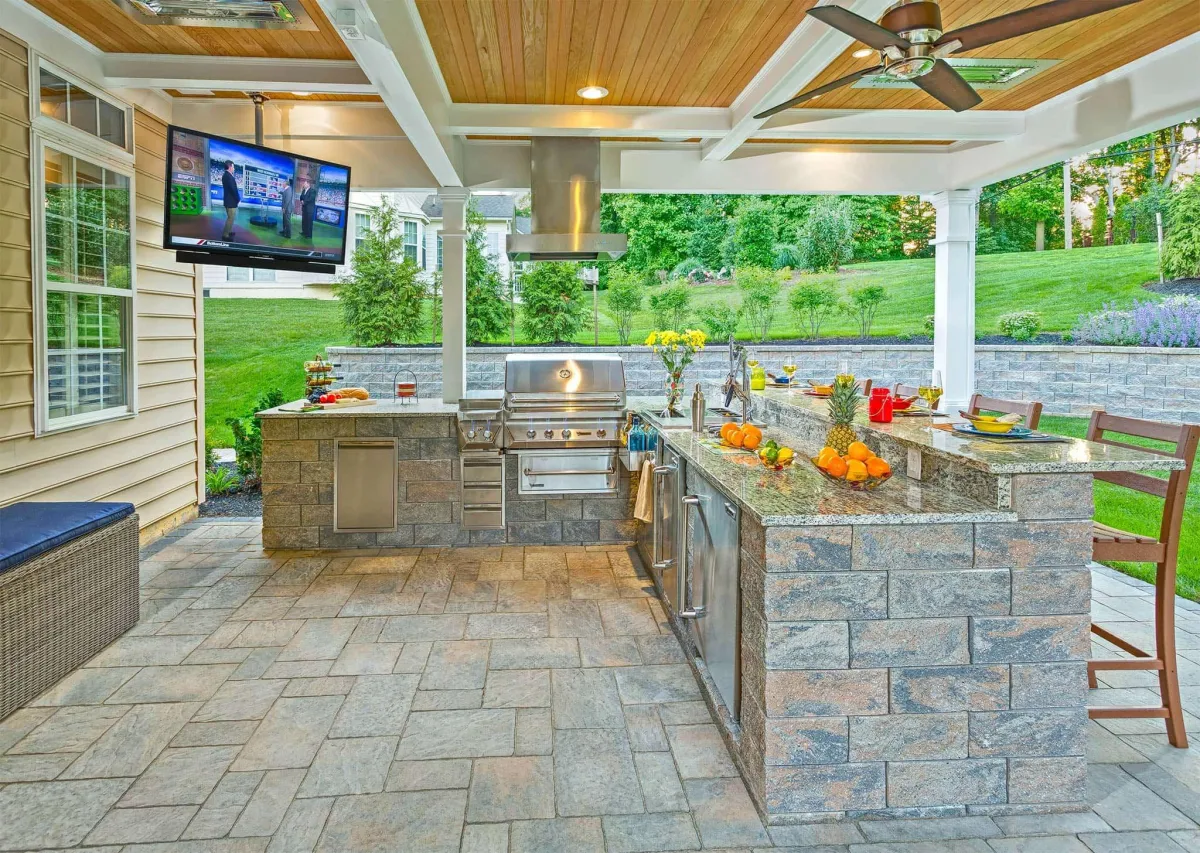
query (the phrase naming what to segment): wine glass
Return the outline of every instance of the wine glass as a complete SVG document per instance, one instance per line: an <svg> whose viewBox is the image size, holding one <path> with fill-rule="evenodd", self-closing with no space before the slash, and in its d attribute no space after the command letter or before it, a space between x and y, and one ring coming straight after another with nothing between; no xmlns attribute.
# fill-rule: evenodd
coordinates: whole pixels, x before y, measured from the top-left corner
<svg viewBox="0 0 1200 853"><path fill-rule="evenodd" d="M850 384L854 382L854 375L850 370L850 364L848 358L841 358L839 360L837 373L835 379L836 382L842 384Z"/></svg>
<svg viewBox="0 0 1200 853"><path fill-rule="evenodd" d="M926 403L928 407L930 425L932 428L933 415L943 393L942 375L940 370L934 369L929 374L926 382L918 386L918 394Z"/></svg>
<svg viewBox="0 0 1200 853"><path fill-rule="evenodd" d="M786 359L781 366L784 373L787 377L789 386L793 384L794 380L794 376L797 370L794 358Z"/></svg>

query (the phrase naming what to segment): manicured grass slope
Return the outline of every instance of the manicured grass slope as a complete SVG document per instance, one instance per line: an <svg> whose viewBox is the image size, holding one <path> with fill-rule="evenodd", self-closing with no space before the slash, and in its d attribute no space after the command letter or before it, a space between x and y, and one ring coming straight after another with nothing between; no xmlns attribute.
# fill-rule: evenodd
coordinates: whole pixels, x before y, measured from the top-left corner
<svg viewBox="0 0 1200 853"><path fill-rule="evenodd" d="M1143 535L1158 536L1164 501L1156 497L1139 493L1111 484L1097 481L1094 485L1097 521L1127 531ZM1192 600L1200 600L1200 468L1192 473L1182 529L1177 575L1177 593ZM1039 427L1049 432L1083 438L1089 421L1080 418L1053 416L1044 416ZM1153 564L1118 563L1115 568L1152 583L1156 574ZM1164 446L1155 442L1128 437L1124 440L1144 446Z"/></svg>

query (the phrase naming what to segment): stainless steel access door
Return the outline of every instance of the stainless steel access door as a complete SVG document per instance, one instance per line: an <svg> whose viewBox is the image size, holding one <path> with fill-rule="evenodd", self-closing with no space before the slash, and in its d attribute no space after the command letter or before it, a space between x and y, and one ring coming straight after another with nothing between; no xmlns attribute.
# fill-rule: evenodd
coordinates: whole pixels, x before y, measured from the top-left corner
<svg viewBox="0 0 1200 853"><path fill-rule="evenodd" d="M693 621L696 644L723 702L734 719L740 719L740 599L739 576L739 508L706 479L698 475L688 479L689 487L696 499L692 527L692 561L690 567L690 601L692 610L697 614Z"/></svg>
<svg viewBox="0 0 1200 853"><path fill-rule="evenodd" d="M394 531L396 527L397 487L397 448L395 439L337 439L334 446L334 530L340 532L375 532Z"/></svg>
<svg viewBox="0 0 1200 853"><path fill-rule="evenodd" d="M654 497L652 543L654 560L653 569L658 573L668 610L676 614L682 605L681 572L681 555L683 540L681 521L683 514L682 496L685 471L684 458L660 438L657 447L653 486Z"/></svg>

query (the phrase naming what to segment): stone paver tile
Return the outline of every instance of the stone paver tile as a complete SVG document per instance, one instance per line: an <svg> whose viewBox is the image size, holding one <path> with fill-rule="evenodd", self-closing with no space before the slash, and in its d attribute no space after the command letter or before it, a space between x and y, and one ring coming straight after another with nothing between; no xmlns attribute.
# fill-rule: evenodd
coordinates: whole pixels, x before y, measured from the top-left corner
<svg viewBox="0 0 1200 853"><path fill-rule="evenodd" d="M351 645L378 643L380 634L387 621L382 615L374 617L366 617L359 619L357 625L348 642Z"/></svg>
<svg viewBox="0 0 1200 853"><path fill-rule="evenodd" d="M280 653L277 660L281 662L294 661L333 660L337 658L356 626L356 619L331 619L309 619Z"/></svg>
<svg viewBox="0 0 1200 853"><path fill-rule="evenodd" d="M398 737L364 737L326 740L321 746L298 793L297 797L331 797L356 794L378 793L383 791L398 741Z"/></svg>
<svg viewBox="0 0 1200 853"><path fill-rule="evenodd" d="M0 721L0 754L2 754L55 713L54 707L38 708L27 707L15 711L5 719Z"/></svg>
<svg viewBox="0 0 1200 853"><path fill-rule="evenodd" d="M573 638L552 638L538 639L502 639L493 641L489 663L490 669L521 669L566 668L579 666L579 654L577 641Z"/></svg>
<svg viewBox="0 0 1200 853"><path fill-rule="evenodd" d="M80 843L127 789L132 780L126 779L95 780L12 784L0 789L0 845L0 850L30 850L48 847L69 847Z"/></svg>
<svg viewBox="0 0 1200 853"><path fill-rule="evenodd" d="M483 689L476 690L436 690L430 691L418 690L412 705L412 710L417 711L453 710L476 709L482 707Z"/></svg>
<svg viewBox="0 0 1200 853"><path fill-rule="evenodd" d="M216 747L171 748L164 750L122 798L119 804L122 808L138 808L150 806L199 805L205 802L239 752L238 746L220 746Z"/></svg>
<svg viewBox="0 0 1200 853"><path fill-rule="evenodd" d="M582 667L604 667L637 666L643 663L635 637L630 636L618 637L578 638Z"/></svg>
<svg viewBox="0 0 1200 853"><path fill-rule="evenodd" d="M116 809L108 813L86 839L86 844L132 844L174 841L178 839L196 812L197 806L164 806L138 809Z"/></svg>
<svg viewBox="0 0 1200 853"><path fill-rule="evenodd" d="M281 680L267 680L265 681L245 681L227 682L220 687L212 697L193 718L193 723L262 720L288 684Z"/></svg>
<svg viewBox="0 0 1200 853"><path fill-rule="evenodd" d="M550 685L550 670L497 670L488 672L483 699L483 707L492 708L549 707L551 702Z"/></svg>
<svg viewBox="0 0 1200 853"><path fill-rule="evenodd" d="M683 650L678 641L673 635L657 635L640 635L635 638L643 663L649 665L682 664L687 663Z"/></svg>
<svg viewBox="0 0 1200 853"><path fill-rule="evenodd" d="M372 675L359 677L342 707L329 733L330 737L356 737L398 735L402 733L417 687L418 677L414 675Z"/></svg>
<svg viewBox="0 0 1200 853"><path fill-rule="evenodd" d="M554 788L554 775L551 757L538 757L483 758L475 760L468 798L467 820L480 823L555 817Z"/></svg>
<svg viewBox="0 0 1200 853"><path fill-rule="evenodd" d="M101 704L119 688L140 670L136 667L113 667L115 668L78 669L61 680L53 687L31 702L29 707L60 706L71 706ZM4 751L4 744L0 740L0 754Z"/></svg>
<svg viewBox="0 0 1200 853"><path fill-rule="evenodd" d="M248 622L243 629L228 645L232 648L255 647L282 647L288 645L304 625L304 619L280 619L265 620ZM271 601L274 599L254 599L254 601Z"/></svg>
<svg viewBox="0 0 1200 853"><path fill-rule="evenodd" d="M281 620L294 603L295 599L272 596L270 597L253 597L235 611L230 617L230 621L266 621ZM301 626L297 625L297 629Z"/></svg>
<svg viewBox="0 0 1200 853"><path fill-rule="evenodd" d="M372 642L363 644L348 643L330 670L330 676L380 674L391 674L404 644L394 643L378 643Z"/></svg>
<svg viewBox="0 0 1200 853"><path fill-rule="evenodd" d="M198 609L194 608L184 610L160 628L155 633L159 635L189 635L209 634L217 630L234 612L233 608L211 609Z"/></svg>
<svg viewBox="0 0 1200 853"><path fill-rule="evenodd" d="M723 777L737 776L738 772L729 756L725 745L715 725L711 724L682 726L668 726L666 730L671 749L683 779Z"/></svg>
<svg viewBox="0 0 1200 853"><path fill-rule="evenodd" d="M364 592L361 585L358 591L353 594L337 614L342 617L380 617L415 614L419 611L424 594L416 592L402 592L398 590L383 592Z"/></svg>
<svg viewBox="0 0 1200 853"><path fill-rule="evenodd" d="M683 725L707 723L713 721L712 717L706 704L702 701L694 701L692 702L676 702L659 705L659 715L664 725Z"/></svg>
<svg viewBox="0 0 1200 853"><path fill-rule="evenodd" d="M848 849L854 853L995 853L985 840L977 839L956 839L958 840L938 841L890 842L851 845ZM848 848L840 847L818 848L814 850L803 849L805 853L824 853L827 848L841 853Z"/></svg>
<svg viewBox="0 0 1200 853"><path fill-rule="evenodd" d="M604 817L603 825L609 853L656 853L660 851L699 850L701 845L690 815L685 812Z"/></svg>
<svg viewBox="0 0 1200 853"><path fill-rule="evenodd" d="M274 663L280 648L263 648L254 650L247 657L230 678L230 680L251 680L261 678Z"/></svg>
<svg viewBox="0 0 1200 853"><path fill-rule="evenodd" d="M178 702L200 702L210 699L237 667L235 664L146 667L120 688L106 701L110 704L124 704Z"/></svg>
<svg viewBox="0 0 1200 853"><path fill-rule="evenodd" d="M8 750L10 755L63 752L68 753L79 753L86 749L106 732L129 710L127 706L82 706L61 708Z"/></svg>
<svg viewBox="0 0 1200 853"><path fill-rule="evenodd" d="M525 579L500 582L497 601L497 613L543 612L547 610L546 581L539 579Z"/></svg>
<svg viewBox="0 0 1200 853"><path fill-rule="evenodd" d="M346 574L398 574L407 572L415 566L417 561L417 555L398 555L363 557L354 557L345 570Z"/></svg>
<svg viewBox="0 0 1200 853"><path fill-rule="evenodd" d="M205 640L206 636L184 635L186 636L128 636L118 639L86 664L87 667L133 667L178 665Z"/></svg>
<svg viewBox="0 0 1200 853"><path fill-rule="evenodd" d="M864 841L864 837L855 824L848 822L818 823L802 825L768 827L768 833L778 847L812 847L854 844Z"/></svg>
<svg viewBox="0 0 1200 853"><path fill-rule="evenodd" d="M394 673L414 673L418 674L423 672L432 648L432 642L405 642L393 670Z"/></svg>
<svg viewBox="0 0 1200 853"><path fill-rule="evenodd" d="M567 568L574 574L578 569L587 572L597 572L610 570L610 566L606 552L587 552L581 553L567 552L566 557Z"/></svg>
<svg viewBox="0 0 1200 853"><path fill-rule="evenodd" d="M549 708L523 708L517 710L514 746L514 755L550 755L553 747L552 737L551 714Z"/></svg>
<svg viewBox="0 0 1200 853"><path fill-rule="evenodd" d="M303 769L274 770L266 772L251 798L242 812L230 833L232 837L268 836L277 831L306 773Z"/></svg>
<svg viewBox="0 0 1200 853"><path fill-rule="evenodd" d="M1011 837L990 839L987 844L997 853L1090 853L1089 848L1073 836L1037 836L1033 837Z"/></svg>
<svg viewBox="0 0 1200 853"><path fill-rule="evenodd" d="M577 728L581 729L608 728L624 728L624 717L611 670L603 668L589 669L561 669L552 671L553 701L552 706L554 725L557 729Z"/></svg>
<svg viewBox="0 0 1200 853"><path fill-rule="evenodd" d="M446 759L444 760L412 761L397 761L392 765L386 784L386 791L406 791L468 788L472 773L472 762L468 759Z"/></svg>
<svg viewBox="0 0 1200 853"><path fill-rule="evenodd" d="M290 806L279 829L272 837L266 853L311 853L319 838L335 801L333 797L296 800Z"/></svg>
<svg viewBox="0 0 1200 853"><path fill-rule="evenodd" d="M626 705L623 710L628 734L632 749L636 752L665 752L669 750L669 746L664 729L660 721L658 706L652 705Z"/></svg>
<svg viewBox="0 0 1200 853"><path fill-rule="evenodd" d="M468 617L468 621L466 635L468 639L526 639L543 638L548 636L548 626L547 615L540 613L477 613Z"/></svg>
<svg viewBox="0 0 1200 853"><path fill-rule="evenodd" d="M161 751L200 708L200 703L135 705L63 773L62 778L77 779L100 777L129 777L141 774Z"/></svg>
<svg viewBox="0 0 1200 853"><path fill-rule="evenodd" d="M410 713L397 756L401 760L408 760L504 756L513 755L516 711L512 709L483 709Z"/></svg>
<svg viewBox="0 0 1200 853"><path fill-rule="evenodd" d="M182 839L210 839L224 837L232 828L246 805L250 800L265 774L261 771L241 773L227 773L218 784L182 835Z"/></svg>
<svg viewBox="0 0 1200 853"><path fill-rule="evenodd" d="M610 636L657 635L658 631L657 624L651 613L645 600L641 599L624 599L616 601L603 601L598 604L605 635Z"/></svg>
<svg viewBox="0 0 1200 853"><path fill-rule="evenodd" d="M379 642L419 642L441 640L458 640L464 638L467 622L467 614L448 614L446 615L411 615L390 617L380 635Z"/></svg>
<svg viewBox="0 0 1200 853"><path fill-rule="evenodd" d="M483 689L486 677L490 644L487 640L469 640L465 641L440 641L434 643L420 683L421 689L428 690Z"/></svg>
<svg viewBox="0 0 1200 853"><path fill-rule="evenodd" d="M623 702L627 704L637 704L679 702L699 700L701 696L690 667L686 664L649 666L617 668L615 672L619 693Z"/></svg>
<svg viewBox="0 0 1200 853"><path fill-rule="evenodd" d="M340 798L335 804L316 849L318 853L458 853L466 805L466 791L429 791L422 792L389 793Z"/></svg>
<svg viewBox="0 0 1200 853"><path fill-rule="evenodd" d="M509 828L507 824L477 824L465 826L461 848L461 853L508 853L509 845Z"/></svg>
<svg viewBox="0 0 1200 853"><path fill-rule="evenodd" d="M1137 832L1087 833L1079 837L1092 853L1177 853L1185 849L1174 842L1164 831L1141 831Z"/></svg>
<svg viewBox="0 0 1200 853"><path fill-rule="evenodd" d="M1184 829L1195 829L1195 824L1173 806L1116 765L1092 765L1089 769L1089 801L1098 793L1109 792L1093 801L1093 810L1115 830L1124 831Z"/></svg>
<svg viewBox="0 0 1200 853"><path fill-rule="evenodd" d="M0 785L11 783L47 781L54 779L77 758L77 753L50 753L46 754L12 755L0 757Z"/></svg>
<svg viewBox="0 0 1200 853"><path fill-rule="evenodd" d="M686 795L697 827L705 847L759 846L772 843L748 794L741 778L723 778L719 779L695 779L685 782Z"/></svg>
<svg viewBox="0 0 1200 853"><path fill-rule="evenodd" d="M1182 831L1174 831L1168 834L1172 841L1176 843L1188 853L1200 853L1200 830L1186 830Z"/></svg>
<svg viewBox="0 0 1200 853"><path fill-rule="evenodd" d="M1064 835L1088 832L1099 832L1110 831L1110 827L1099 817L1090 811L1073 814L1051 814L1000 816L992 818L1006 836Z"/></svg>
<svg viewBox="0 0 1200 853"><path fill-rule="evenodd" d="M595 638L603 636L604 630L597 602L588 601L556 600L548 602L549 631L550 637L580 637Z"/></svg>
<svg viewBox="0 0 1200 853"><path fill-rule="evenodd" d="M861 821L858 825L869 842L893 842L946 841L955 839L988 838L1001 835L999 827L988 817L954 817L916 820L877 820Z"/></svg>
<svg viewBox="0 0 1200 853"><path fill-rule="evenodd" d="M604 853L604 840L600 818L561 818L552 820L520 821L512 823L510 834L510 853Z"/></svg>
<svg viewBox="0 0 1200 853"><path fill-rule="evenodd" d="M336 677L298 678L284 682L286 686L282 694L285 698L292 698L310 696L317 696L348 695L356 683L356 679L352 676L338 676Z"/></svg>
<svg viewBox="0 0 1200 853"><path fill-rule="evenodd" d="M623 730L611 729L557 729L554 733L554 767L557 813L564 816L581 816L638 813L643 811L643 803L631 752Z"/></svg>
<svg viewBox="0 0 1200 853"><path fill-rule="evenodd" d="M663 752L644 752L633 755L647 811L654 812L676 812L688 809L688 803L671 754Z"/></svg>
<svg viewBox="0 0 1200 853"><path fill-rule="evenodd" d="M303 768L309 765L329 730L343 702L340 696L278 699L242 751L232 768L236 771Z"/></svg>
<svg viewBox="0 0 1200 853"><path fill-rule="evenodd" d="M1124 769L1153 792L1194 822L1200 822L1200 791L1186 784L1162 768L1154 764L1142 762L1122 765Z"/></svg>
<svg viewBox="0 0 1200 853"><path fill-rule="evenodd" d="M191 605L193 609L204 609L237 608L246 602L263 583L263 577L247 577L226 578L218 582L206 591L204 595Z"/></svg>

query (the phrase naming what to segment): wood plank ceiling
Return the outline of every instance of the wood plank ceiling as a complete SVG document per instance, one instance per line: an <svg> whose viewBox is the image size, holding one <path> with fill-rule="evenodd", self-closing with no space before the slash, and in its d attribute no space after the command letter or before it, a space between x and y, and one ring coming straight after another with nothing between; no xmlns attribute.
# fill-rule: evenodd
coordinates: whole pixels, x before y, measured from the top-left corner
<svg viewBox="0 0 1200 853"><path fill-rule="evenodd" d="M1144 0L1133 5L958 55L971 57L1061 60L1058 64L1007 90L978 90L985 102L975 109L1006 110L1025 110L1200 30L1200 0ZM814 109L947 109L915 86L901 89L862 89L846 87L802 106ZM1038 5L1046 0L942 0L943 23L947 31L1006 13ZM875 63L875 57L856 59L850 54L862 45L855 43L806 88L814 88Z"/></svg>
<svg viewBox="0 0 1200 853"><path fill-rule="evenodd" d="M304 58L322 60L345 60L352 59L341 38L315 0L300 0L317 26L317 30L265 30L142 24L109 0L27 0L31 5L70 29L105 52L283 58Z"/></svg>
<svg viewBox="0 0 1200 853"><path fill-rule="evenodd" d="M453 102L464 103L584 104L654 106L728 107L800 21L816 0L415 0ZM600 101L585 101L575 92L587 84L607 87L611 94Z"/></svg>

